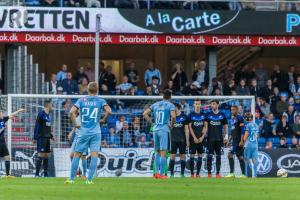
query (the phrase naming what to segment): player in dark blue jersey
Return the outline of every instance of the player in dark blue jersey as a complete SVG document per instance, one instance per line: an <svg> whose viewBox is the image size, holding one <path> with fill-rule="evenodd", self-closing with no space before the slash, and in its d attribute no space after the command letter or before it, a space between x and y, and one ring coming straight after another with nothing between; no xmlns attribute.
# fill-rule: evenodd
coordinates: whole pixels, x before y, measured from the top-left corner
<svg viewBox="0 0 300 200"><path fill-rule="evenodd" d="M44 109L39 112L36 121L34 132L34 142L37 146L38 157L36 161L36 171L35 176L38 177L40 176L40 169L43 162L44 176L44 177L48 177L48 171L49 153L51 152L50 143L50 139L54 140L54 139L51 128L52 119L51 118L50 113L52 109L52 104L49 100L44 103Z"/></svg>
<svg viewBox="0 0 300 200"><path fill-rule="evenodd" d="M0 113L0 158L4 158L5 162L6 176L7 178L11 178L14 177L10 175L10 156L8 148L6 143L4 133L5 135L5 128L6 122L10 119L14 118L17 114L21 112L25 112L27 110L23 109L20 109L18 110L10 115L11 116L3 116L3 112L1 110Z"/></svg>
<svg viewBox="0 0 300 200"><path fill-rule="evenodd" d="M97 96L98 88L98 84L95 82L90 82L88 86L88 96L79 99L71 109L70 114L71 119L74 125L74 127L78 129L78 136L75 142L74 150L75 152L71 167L71 171L69 180L65 181L65 184L73 184L78 167L80 158L83 153L88 151L88 147L91 152L91 161L88 175L87 179L86 184L93 184L92 180L94 176L97 167L98 157L98 153L100 150L101 134L100 123L105 123L107 118L111 113L111 109L108 105L104 99ZM76 120L76 115L79 109L81 120L81 125L78 124ZM104 111L104 115L101 120L102 109Z"/></svg>
<svg viewBox="0 0 300 200"><path fill-rule="evenodd" d="M194 102L194 111L190 113L189 118L189 122L190 138L189 136L190 144L189 152L190 154L190 164L191 178L200 177L200 173L202 164L202 156L204 152L204 145L203 145L206 134L205 123L205 114L201 113L201 104L200 100L196 99ZM194 174L195 156L197 153L196 171L196 175Z"/></svg>
<svg viewBox="0 0 300 200"><path fill-rule="evenodd" d="M231 141L232 147L228 154L229 163L230 167L230 173L225 177L230 178L231 178L235 177L234 172L234 155L236 155L239 161L241 170L242 172L242 176L246 175L245 174L244 155L243 141L244 123L244 118L240 115L238 113L238 107L236 106L232 106L231 109L231 118L229 121L230 138L229 141Z"/></svg>
<svg viewBox="0 0 300 200"><path fill-rule="evenodd" d="M181 105L179 104L175 104L175 109L176 117L173 129L171 131L171 152L170 161L169 165L171 173L171 177L174 177L174 173L175 161L177 152L178 150L180 155L181 173L181 177L184 177L184 175L186 164L186 147L189 147L189 133L188 122L189 122L188 118L185 114L181 112Z"/></svg>
<svg viewBox="0 0 300 200"><path fill-rule="evenodd" d="M207 130L208 145L207 166L208 174L208 178L211 178L212 176L211 172L212 168L212 160L214 155L216 155L216 178L221 178L220 172L221 164L221 153L223 145L223 144L228 142L228 129L227 120L225 115L219 111L219 101L215 100L212 100L210 106L211 104L211 109L213 110L206 115L206 119L205 126Z"/></svg>
<svg viewBox="0 0 300 200"><path fill-rule="evenodd" d="M175 105L170 102L171 96L171 92L165 89L163 97L164 99L151 105L150 108L146 109L143 115L146 120L153 125L154 143L154 147L157 152L155 159L156 172L160 172L155 175L155 178L162 178L164 179L168 177L164 175L166 163L167 163L166 154L169 149L169 137L170 131L173 127L176 116L175 113ZM153 113L154 123L152 121L150 114Z"/></svg>

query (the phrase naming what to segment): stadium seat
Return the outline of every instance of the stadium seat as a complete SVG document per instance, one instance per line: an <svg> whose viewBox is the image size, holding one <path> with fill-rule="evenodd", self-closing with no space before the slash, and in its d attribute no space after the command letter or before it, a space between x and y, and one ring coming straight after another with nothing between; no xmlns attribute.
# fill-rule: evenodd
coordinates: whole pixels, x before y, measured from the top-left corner
<svg viewBox="0 0 300 200"><path fill-rule="evenodd" d="M145 94L144 90L138 90L137 92L136 90L136 95L141 96L143 96Z"/></svg>

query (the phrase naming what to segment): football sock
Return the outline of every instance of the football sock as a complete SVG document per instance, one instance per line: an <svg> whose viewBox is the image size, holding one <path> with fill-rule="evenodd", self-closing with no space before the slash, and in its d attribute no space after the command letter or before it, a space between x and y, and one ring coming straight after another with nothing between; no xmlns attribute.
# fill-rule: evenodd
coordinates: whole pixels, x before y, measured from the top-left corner
<svg viewBox="0 0 300 200"><path fill-rule="evenodd" d="M194 175L194 159L196 158L192 157L190 159L190 169L191 175Z"/></svg>
<svg viewBox="0 0 300 200"><path fill-rule="evenodd" d="M79 163L80 159L80 157L74 157L72 161L71 168L70 179L72 182L75 178Z"/></svg>
<svg viewBox="0 0 300 200"><path fill-rule="evenodd" d="M6 175L9 176L10 174L10 161L5 161Z"/></svg>
<svg viewBox="0 0 300 200"><path fill-rule="evenodd" d="M175 175L174 174L175 160L171 159L169 164L171 175Z"/></svg>
<svg viewBox="0 0 300 200"><path fill-rule="evenodd" d="M196 176L197 175L199 175L201 170L202 162L202 157L198 157L196 166L197 168Z"/></svg>
<svg viewBox="0 0 300 200"><path fill-rule="evenodd" d="M87 160L86 159L82 159L82 164L83 172L83 176L86 176L87 170Z"/></svg>
<svg viewBox="0 0 300 200"><path fill-rule="evenodd" d="M186 161L184 160L182 160L180 161L181 165L181 175L184 175L186 165ZM174 160L174 162L175 162L175 161Z"/></svg>
<svg viewBox="0 0 300 200"><path fill-rule="evenodd" d="M93 157L92 155L91 160L88 176L88 181L92 181L93 177L95 173L95 171L97 167L97 165L98 157Z"/></svg>

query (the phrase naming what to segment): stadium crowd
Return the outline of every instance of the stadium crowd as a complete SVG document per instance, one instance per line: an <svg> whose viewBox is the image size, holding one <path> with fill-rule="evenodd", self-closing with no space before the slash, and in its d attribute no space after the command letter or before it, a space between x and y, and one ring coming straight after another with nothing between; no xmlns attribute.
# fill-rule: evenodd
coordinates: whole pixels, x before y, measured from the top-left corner
<svg viewBox="0 0 300 200"><path fill-rule="evenodd" d="M300 68L293 65L289 67L288 72L283 72L277 64L270 75L261 63L256 67L250 67L246 64L234 71L234 66L231 62L226 63L226 71L222 75L222 79L213 78L210 83L207 69L206 62L202 61L197 64L191 77L188 77L180 63L175 64L172 73L165 86L162 85L164 77L152 61L148 61L147 69L144 73L144 89L138 88L142 83L142 79L138 70L137 71L135 62L130 63L126 69L121 83L117 83L116 77L112 72L112 67L101 63L99 73L99 94L104 95L159 95L163 89L170 89L174 95L198 96L217 95L235 96L252 95L256 96L256 121L260 127L260 147L271 148L284 147L299 148L300 130ZM148 147L153 145L152 137L150 128L140 115L134 115L127 110L128 107L134 108L136 102L127 102L123 100L111 100L109 102L116 114L109 122L102 132L103 146L108 147ZM49 86L49 90L51 94L66 94L70 95L79 94L83 95L87 93L87 86L90 81L94 81L94 73L90 63L85 67L80 67L76 73L68 72L67 65L64 64L59 72L51 75L51 80ZM229 102L223 103L221 107L229 120L230 116L230 106L234 105L239 106L239 111L241 114L250 109L250 102L245 100L230 100ZM59 102L62 106L64 114L62 120L68 121L68 113L73 101L69 100ZM182 100L180 102L183 112L188 115L192 109L192 102ZM68 123L64 123L66 127L63 126L65 138L69 129ZM203 111L208 110L204 106Z"/></svg>

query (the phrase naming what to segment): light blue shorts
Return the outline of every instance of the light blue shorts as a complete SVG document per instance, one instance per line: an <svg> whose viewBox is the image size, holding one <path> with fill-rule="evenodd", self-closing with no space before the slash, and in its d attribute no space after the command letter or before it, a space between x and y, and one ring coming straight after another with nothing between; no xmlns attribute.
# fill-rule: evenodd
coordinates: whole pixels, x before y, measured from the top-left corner
<svg viewBox="0 0 300 200"><path fill-rule="evenodd" d="M254 146L248 146L250 147L245 147L244 152L244 159L247 160L251 160L249 159L256 160L258 159L258 148Z"/></svg>
<svg viewBox="0 0 300 200"><path fill-rule="evenodd" d="M75 144L78 139L78 135L76 134L75 134L71 147L71 152L75 152ZM87 156L88 155L88 151L82 153L83 156Z"/></svg>
<svg viewBox="0 0 300 200"><path fill-rule="evenodd" d="M170 132L169 131L161 130L157 130L159 131L154 131L154 149L157 150L166 150L166 151L170 149L169 146L170 148L169 136Z"/></svg>
<svg viewBox="0 0 300 200"><path fill-rule="evenodd" d="M93 135L78 135L78 136L74 142L74 152L78 152L83 153L88 152L88 150L89 148L91 152L99 152L100 150L100 144L101 140L100 138L100 134L95 134Z"/></svg>

